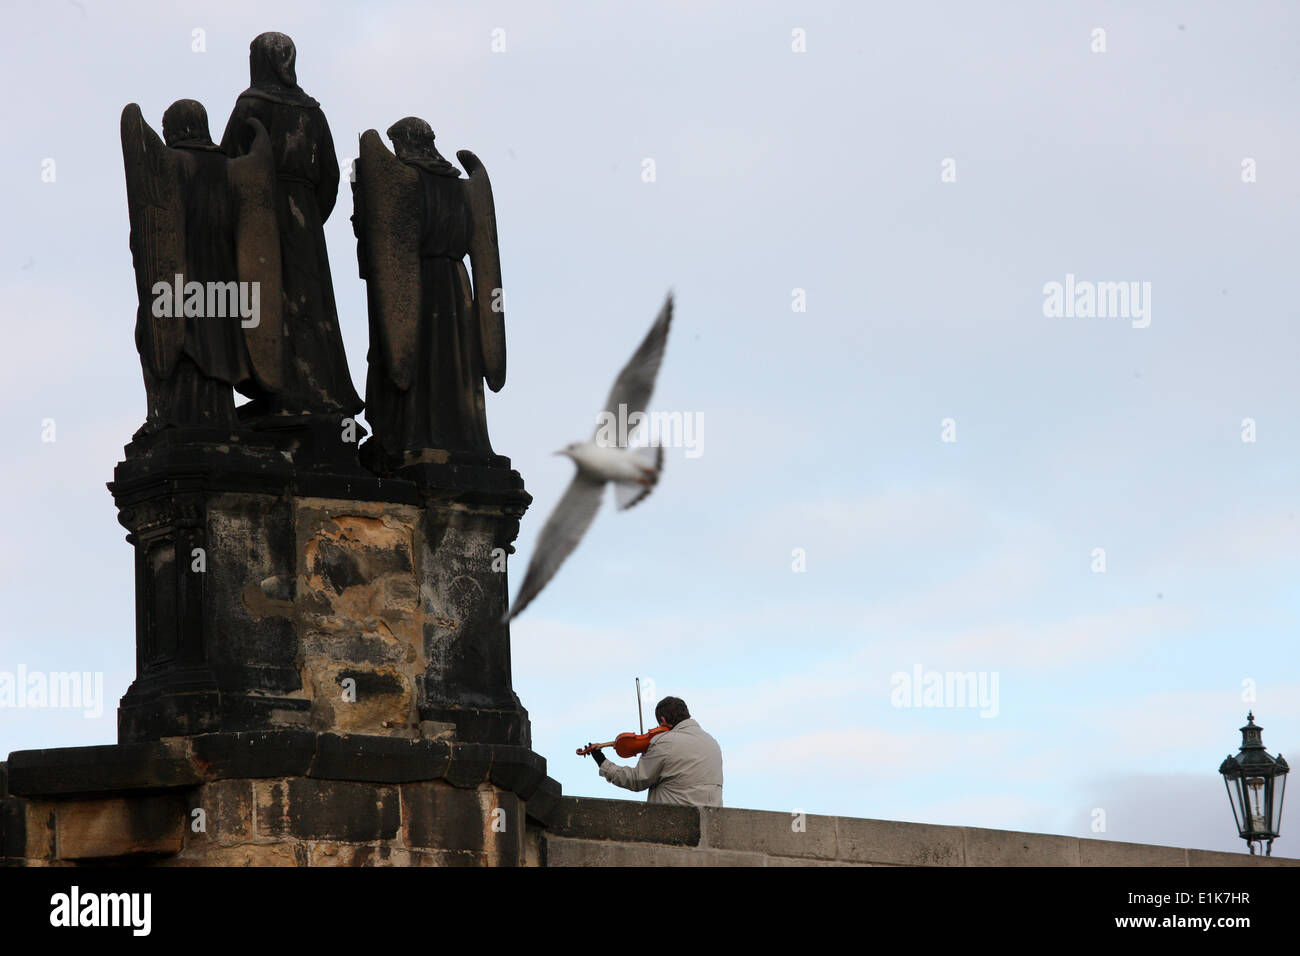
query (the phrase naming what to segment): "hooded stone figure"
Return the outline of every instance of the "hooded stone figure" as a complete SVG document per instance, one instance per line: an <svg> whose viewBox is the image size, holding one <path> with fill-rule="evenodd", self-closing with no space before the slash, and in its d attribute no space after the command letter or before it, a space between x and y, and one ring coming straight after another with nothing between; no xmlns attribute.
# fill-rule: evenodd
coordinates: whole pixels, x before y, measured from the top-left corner
<svg viewBox="0 0 1300 956"><path fill-rule="evenodd" d="M253 342L263 366L267 351L258 348L269 331L274 346L277 315L267 316L267 328L245 339L246 325L261 324L260 313L246 324L241 309L250 299L238 289L269 278L271 288L278 288L278 277L264 274L270 268L279 269L275 248L265 249L265 237L274 238L274 224L267 212L273 173L269 137L259 124L249 126L250 155L231 161L210 138L206 111L198 101L185 99L173 103L163 114L164 141L145 123L138 105L129 104L122 113L121 130L138 297L136 341L141 357L148 403L146 430L168 426L234 427L237 423L232 388L246 386L253 373L247 342Z"/></svg>
<svg viewBox="0 0 1300 956"><path fill-rule="evenodd" d="M485 171L472 152L456 154L470 174L468 180L436 150L434 133L426 121L408 116L387 130L397 155L389 152L374 129L362 135L354 189L354 221L362 277L367 280L370 321L369 371L366 388L367 418L374 435L363 449L372 467L417 462L427 450L492 456L485 415L483 382L497 392L505 382L505 344L499 256L491 188ZM473 270L473 283L464 261L468 254Z"/></svg>
<svg viewBox="0 0 1300 956"><path fill-rule="evenodd" d="M221 143L228 156L240 156L249 149L248 121L257 118L269 132L275 167L275 210L279 228L284 336L282 382L278 389L262 381L253 392L260 411L354 415L363 406L350 377L339 325L323 228L337 199L339 170L329 126L319 104L298 86L295 71L296 50L289 36L273 32L260 34L250 45L251 86L238 97Z"/></svg>

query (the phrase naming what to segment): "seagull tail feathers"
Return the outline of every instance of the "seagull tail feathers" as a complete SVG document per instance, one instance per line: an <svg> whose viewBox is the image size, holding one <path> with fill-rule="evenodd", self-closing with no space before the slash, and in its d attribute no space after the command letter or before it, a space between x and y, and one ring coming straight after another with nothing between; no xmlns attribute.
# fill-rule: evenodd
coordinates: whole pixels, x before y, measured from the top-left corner
<svg viewBox="0 0 1300 956"><path fill-rule="evenodd" d="M656 485L662 472L664 455L662 445L635 449L632 453L642 460L644 478L640 481L618 481L614 482L616 508L621 511L629 509L644 500L651 492Z"/></svg>

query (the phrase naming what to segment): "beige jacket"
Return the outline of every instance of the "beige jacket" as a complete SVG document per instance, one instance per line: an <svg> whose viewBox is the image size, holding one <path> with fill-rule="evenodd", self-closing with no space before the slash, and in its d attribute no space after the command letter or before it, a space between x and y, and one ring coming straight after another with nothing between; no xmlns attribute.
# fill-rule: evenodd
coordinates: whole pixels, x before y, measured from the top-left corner
<svg viewBox="0 0 1300 956"><path fill-rule="evenodd" d="M649 788L648 803L722 807L723 764L721 750L715 739L704 731L695 719L686 719L677 724L674 728L653 738L646 753L642 755L634 767L621 766L608 759L600 766L600 774L615 785L633 791L639 791Z"/></svg>

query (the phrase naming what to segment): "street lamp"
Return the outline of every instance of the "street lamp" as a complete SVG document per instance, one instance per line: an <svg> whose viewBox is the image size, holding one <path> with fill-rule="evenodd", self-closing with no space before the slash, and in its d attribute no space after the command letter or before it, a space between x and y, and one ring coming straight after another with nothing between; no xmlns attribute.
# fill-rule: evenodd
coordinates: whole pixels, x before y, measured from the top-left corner
<svg viewBox="0 0 1300 956"><path fill-rule="evenodd" d="M1280 824L1288 766L1280 754L1275 758L1266 753L1261 737L1263 728L1254 723L1253 712L1248 714L1248 724L1240 728L1243 737L1241 749L1236 756L1229 755L1220 766L1240 836L1247 841L1252 855L1256 853L1256 842L1265 848L1265 855L1271 855L1272 841L1280 835Z"/></svg>

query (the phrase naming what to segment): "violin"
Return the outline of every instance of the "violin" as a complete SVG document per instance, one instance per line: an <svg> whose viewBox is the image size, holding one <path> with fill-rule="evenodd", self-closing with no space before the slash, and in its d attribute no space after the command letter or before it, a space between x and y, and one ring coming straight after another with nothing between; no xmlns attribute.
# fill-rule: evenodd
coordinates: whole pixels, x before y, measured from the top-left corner
<svg viewBox="0 0 1300 956"><path fill-rule="evenodd" d="M605 743L591 744L586 747L578 748L576 752L579 756L586 755L595 750L607 747L613 747L618 756L625 759L646 753L654 737L671 729L669 726L661 725L641 734L630 732L619 734L614 741Z"/></svg>

